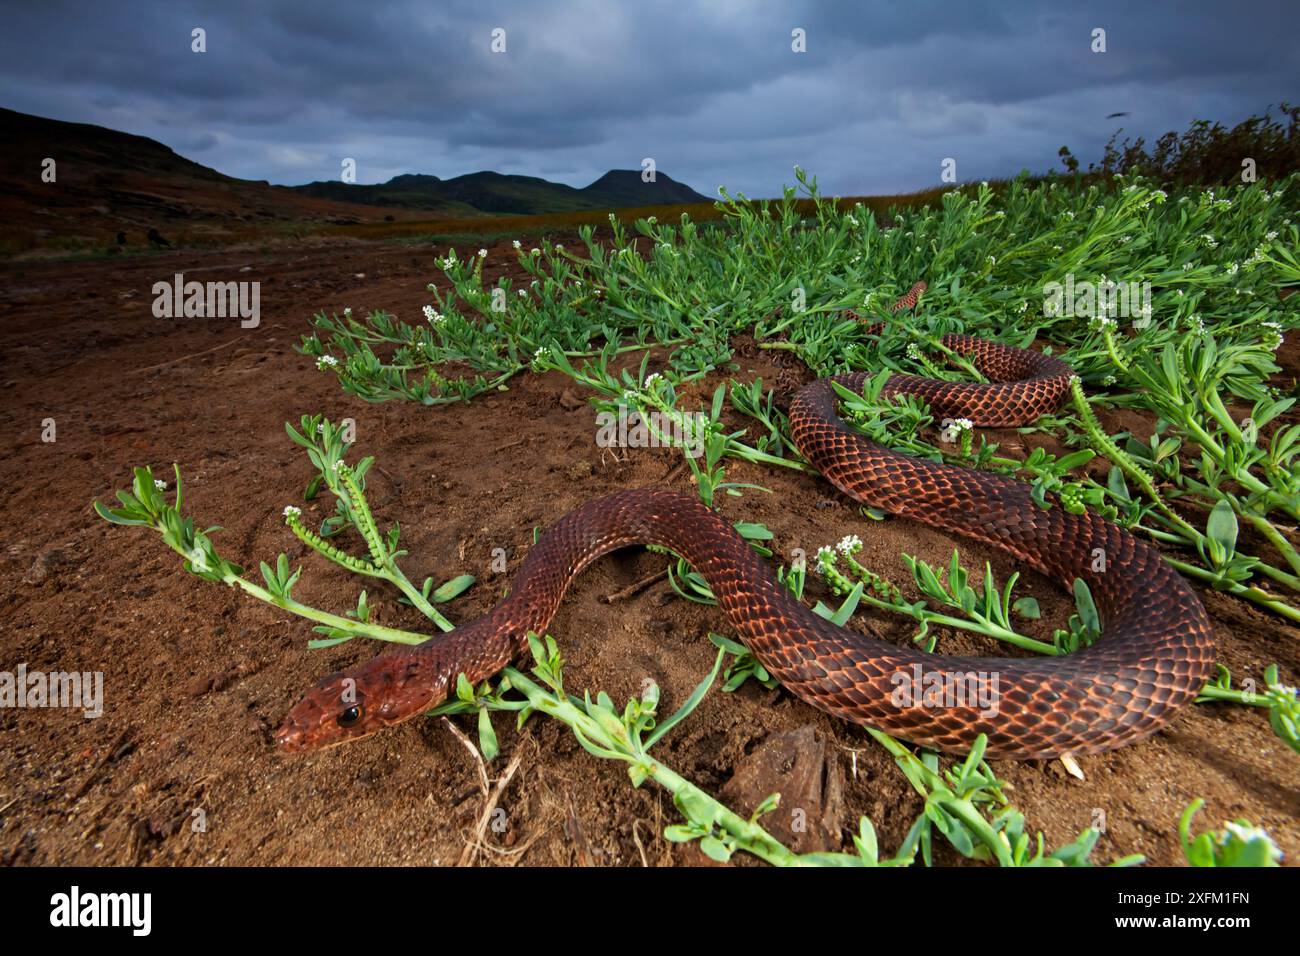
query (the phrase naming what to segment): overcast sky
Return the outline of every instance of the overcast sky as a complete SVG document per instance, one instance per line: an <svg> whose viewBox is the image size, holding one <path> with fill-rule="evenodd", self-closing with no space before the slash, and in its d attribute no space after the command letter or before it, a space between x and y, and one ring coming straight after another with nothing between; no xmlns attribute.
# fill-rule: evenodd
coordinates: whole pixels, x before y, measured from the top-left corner
<svg viewBox="0 0 1300 956"><path fill-rule="evenodd" d="M737 0L525 0L194 2L179 0L67 3L45 0L5 9L0 65L3 106L65 120L94 123L156 138L187 157L231 175L288 184L339 177L343 157L356 158L358 182L378 182L405 171L451 176L482 169L534 175L582 187L610 168L640 168L643 158L709 196L722 184L752 196L777 195L797 163L817 174L825 194L891 193L937 185L942 159L954 157L961 182L1058 167L1057 149L1067 143L1086 166L1117 127L1150 138L1202 117L1233 123L1284 99L1300 103L1300 3L1290 0L1196 2L967 0L947 2L766 3ZM191 30L205 29L207 53L191 52ZM1093 29L1105 29L1106 53L1091 52ZM794 29L806 31L806 53L792 51ZM496 28L505 30L505 53L491 51Z"/></svg>

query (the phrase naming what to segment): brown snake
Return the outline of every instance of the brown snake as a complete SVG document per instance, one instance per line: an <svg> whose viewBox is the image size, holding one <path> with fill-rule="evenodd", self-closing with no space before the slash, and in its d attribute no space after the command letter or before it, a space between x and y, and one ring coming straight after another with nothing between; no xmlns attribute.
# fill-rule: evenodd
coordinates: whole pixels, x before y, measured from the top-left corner
<svg viewBox="0 0 1300 956"><path fill-rule="evenodd" d="M571 580L592 561L618 548L654 543L678 553L706 579L732 630L773 676L804 701L835 715L941 751L964 752L982 732L991 757L1026 759L1105 751L1148 737L1196 695L1213 672L1214 646L1210 624L1197 596L1156 550L1092 513L1070 514L1055 501L1045 510L1032 501L1029 487L1015 479L895 453L868 441L839 422L832 381L859 391L866 372L813 381L794 397L789 414L793 442L809 462L838 489L861 502L997 547L1069 588L1076 576L1087 581L1106 631L1103 639L1070 655L1027 659L948 657L886 643L822 619L796 599L728 522L693 497L659 489L626 490L588 502L561 518L528 553L510 594L483 617L419 645L386 651L365 663L322 679L289 714L274 738L282 750L309 750L353 740L425 712L445 699L461 672L475 684L497 672L526 648L526 635L546 631ZM971 359L992 384L955 383L895 374L884 391L921 395L936 416L964 416L977 425L1021 425L1058 406L1074 373L1058 359L962 335L948 335L942 344ZM919 282L895 307L912 307L925 285Z"/></svg>

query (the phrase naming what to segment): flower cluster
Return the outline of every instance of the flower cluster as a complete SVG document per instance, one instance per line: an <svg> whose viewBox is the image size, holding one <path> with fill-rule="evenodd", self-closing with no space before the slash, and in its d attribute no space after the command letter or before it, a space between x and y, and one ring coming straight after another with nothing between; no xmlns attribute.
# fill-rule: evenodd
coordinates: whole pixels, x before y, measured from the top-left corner
<svg viewBox="0 0 1300 956"><path fill-rule="evenodd" d="M974 427L972 420L964 418L958 418L946 422L940 433L940 440L947 443L954 443L962 436L971 432Z"/></svg>

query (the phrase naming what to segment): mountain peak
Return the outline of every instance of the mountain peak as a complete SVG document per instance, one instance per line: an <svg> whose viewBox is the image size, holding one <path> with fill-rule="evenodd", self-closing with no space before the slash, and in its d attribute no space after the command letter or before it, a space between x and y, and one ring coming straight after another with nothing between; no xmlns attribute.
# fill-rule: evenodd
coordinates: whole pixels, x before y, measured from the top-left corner
<svg viewBox="0 0 1300 956"><path fill-rule="evenodd" d="M407 188L413 186L418 186L434 184L442 181L437 175L427 174L407 173L409 174L400 174L391 178L383 185Z"/></svg>
<svg viewBox="0 0 1300 956"><path fill-rule="evenodd" d="M641 170L611 169L580 192L596 197L612 206L643 206L663 204L677 204L708 203L709 199L664 173L656 171L654 181L643 181Z"/></svg>

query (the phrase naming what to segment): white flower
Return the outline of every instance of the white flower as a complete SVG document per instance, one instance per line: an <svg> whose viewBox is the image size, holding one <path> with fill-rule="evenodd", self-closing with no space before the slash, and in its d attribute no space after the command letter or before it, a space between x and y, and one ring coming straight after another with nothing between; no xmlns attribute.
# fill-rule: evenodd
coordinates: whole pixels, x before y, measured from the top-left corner
<svg viewBox="0 0 1300 956"><path fill-rule="evenodd" d="M539 346L534 353L534 359L540 359L550 353L546 346Z"/></svg>
<svg viewBox="0 0 1300 956"><path fill-rule="evenodd" d="M332 469L336 471L343 467L344 467L345 463L341 458L332 464Z"/></svg>
<svg viewBox="0 0 1300 956"><path fill-rule="evenodd" d="M154 484L155 488L159 491L165 491L167 488L167 484L164 480L158 479L154 479Z"/></svg>
<svg viewBox="0 0 1300 956"><path fill-rule="evenodd" d="M534 247L530 249L530 256L536 256L540 254L540 249Z"/></svg>
<svg viewBox="0 0 1300 956"><path fill-rule="evenodd" d="M283 515L285 518L298 517L302 513L299 507L292 505L287 505L283 511Z"/></svg>
<svg viewBox="0 0 1300 956"><path fill-rule="evenodd" d="M855 535L848 535L841 539L836 546L837 550L844 554L849 555L855 553L862 548L862 543L859 537Z"/></svg>
<svg viewBox="0 0 1300 956"><path fill-rule="evenodd" d="M522 247L521 241L516 239L512 241L512 245L514 249L518 250Z"/></svg>
<svg viewBox="0 0 1300 956"><path fill-rule="evenodd" d="M820 565L830 564L834 564L835 553L834 549L829 546L822 546L817 551L815 557L816 562Z"/></svg>
<svg viewBox="0 0 1300 956"><path fill-rule="evenodd" d="M481 248L478 252L478 256L481 258L486 258L488 254L487 248Z"/></svg>
<svg viewBox="0 0 1300 956"><path fill-rule="evenodd" d="M659 373L652 373L645 379L644 386L645 388L650 389L654 384L662 379L662 375Z"/></svg>
<svg viewBox="0 0 1300 956"><path fill-rule="evenodd" d="M347 317L351 317L352 311L351 307L345 307L343 311L346 318Z"/></svg>
<svg viewBox="0 0 1300 956"><path fill-rule="evenodd" d="M942 442L949 443L957 442L963 432L972 430L974 426L971 420L963 418L959 418L947 422L945 427L941 429L939 437Z"/></svg>
<svg viewBox="0 0 1300 956"><path fill-rule="evenodd" d="M335 367L339 364L337 358L331 355L324 355L319 358L316 364L318 369L323 370L327 368Z"/></svg>
<svg viewBox="0 0 1300 956"><path fill-rule="evenodd" d="M1275 240L1278 235L1278 231L1269 231L1265 236L1266 241L1270 242Z"/></svg>
<svg viewBox="0 0 1300 956"><path fill-rule="evenodd" d="M554 247L557 252L564 252L564 247L561 243L556 243Z"/></svg>
<svg viewBox="0 0 1300 956"><path fill-rule="evenodd" d="M1238 263L1230 263L1226 268L1226 272L1230 275L1236 275L1240 267Z"/></svg>
<svg viewBox="0 0 1300 956"><path fill-rule="evenodd" d="M433 305L427 305L423 307L423 313L427 321L432 324L438 324L444 321L445 317L443 314L434 309Z"/></svg>
<svg viewBox="0 0 1300 956"><path fill-rule="evenodd" d="M1188 262L1183 264L1183 271L1191 271L1194 266L1192 262Z"/></svg>
<svg viewBox="0 0 1300 956"><path fill-rule="evenodd" d="M527 289L519 289L517 294L521 297L527 297Z"/></svg>

